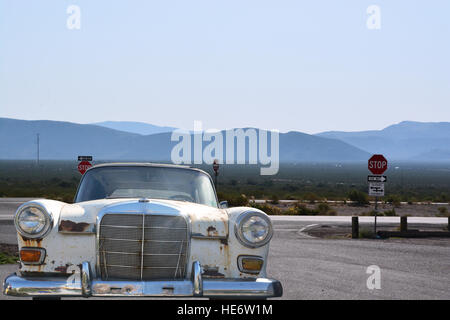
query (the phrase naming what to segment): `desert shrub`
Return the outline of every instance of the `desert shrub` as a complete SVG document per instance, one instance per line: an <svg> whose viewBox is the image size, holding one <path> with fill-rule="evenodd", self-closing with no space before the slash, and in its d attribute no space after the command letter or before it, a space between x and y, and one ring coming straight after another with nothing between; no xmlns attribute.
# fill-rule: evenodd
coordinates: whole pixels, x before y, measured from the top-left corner
<svg viewBox="0 0 450 320"><path fill-rule="evenodd" d="M444 202L448 202L449 200L449 198L447 194L443 193L442 193L439 195L434 197L433 201L435 202L439 202L443 203Z"/></svg>
<svg viewBox="0 0 450 320"><path fill-rule="evenodd" d="M253 203L249 204L253 207L263 211L264 212L269 215L280 215L283 213L282 210L274 206L264 203L264 204Z"/></svg>
<svg viewBox="0 0 450 320"><path fill-rule="evenodd" d="M231 207L246 206L247 206L249 202L247 197L243 194L236 197L228 197L228 199L225 199L228 201L228 205Z"/></svg>
<svg viewBox="0 0 450 320"><path fill-rule="evenodd" d="M320 212L319 211L315 209L311 209L307 208L307 206L299 202L294 205L294 209L297 215L316 215Z"/></svg>
<svg viewBox="0 0 450 320"><path fill-rule="evenodd" d="M395 209L391 209L393 210L387 210L382 213L386 216L397 216Z"/></svg>
<svg viewBox="0 0 450 320"><path fill-rule="evenodd" d="M386 202L392 204L394 207L399 208L401 205L401 200L399 196L395 195L390 195L386 198Z"/></svg>
<svg viewBox="0 0 450 320"><path fill-rule="evenodd" d="M359 238L374 238L375 236L373 230L366 228L361 228L359 232Z"/></svg>
<svg viewBox="0 0 450 320"><path fill-rule="evenodd" d="M355 190L351 190L348 194L348 198L352 201L355 202L356 205L360 205L360 206L369 204L368 195L364 192L357 190L353 189Z"/></svg>
<svg viewBox="0 0 450 320"><path fill-rule="evenodd" d="M320 197L314 193L310 192L308 193L306 193L303 198L308 201L312 204L321 199L320 198Z"/></svg>
<svg viewBox="0 0 450 320"><path fill-rule="evenodd" d="M279 199L277 195L275 194L273 195L272 195L270 200L272 201L269 201L273 204L279 204Z"/></svg>
<svg viewBox="0 0 450 320"><path fill-rule="evenodd" d="M395 209L390 210L380 211L377 212L377 216L397 216ZM370 210L372 211L362 213L361 215L364 216L375 216L375 210Z"/></svg>
<svg viewBox="0 0 450 320"><path fill-rule="evenodd" d="M316 211L321 215L336 215L336 211L331 208L327 203L321 203L316 206Z"/></svg>
<svg viewBox="0 0 450 320"><path fill-rule="evenodd" d="M296 211L295 207L289 207L288 209L283 212L283 214L288 215L297 215L297 211Z"/></svg>
<svg viewBox="0 0 450 320"><path fill-rule="evenodd" d="M447 207L439 207L438 210L438 214L437 212L436 216L441 217L449 217L450 215L448 211Z"/></svg>

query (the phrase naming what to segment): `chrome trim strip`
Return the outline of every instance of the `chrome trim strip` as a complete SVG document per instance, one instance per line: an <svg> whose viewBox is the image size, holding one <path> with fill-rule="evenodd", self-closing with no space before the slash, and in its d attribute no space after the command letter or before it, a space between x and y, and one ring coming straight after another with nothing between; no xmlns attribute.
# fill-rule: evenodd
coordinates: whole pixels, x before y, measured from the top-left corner
<svg viewBox="0 0 450 320"><path fill-rule="evenodd" d="M120 228L127 228L136 229L143 228L140 226L123 226L105 225L104 223L103 227ZM181 228L173 227L175 228L165 227L143 227L146 229L169 229L173 230L174 229L181 230L185 230L188 228Z"/></svg>
<svg viewBox="0 0 450 320"><path fill-rule="evenodd" d="M108 267L112 267L127 268L136 268L136 266L120 265L113 265L109 264L104 266ZM177 267L143 267L143 269L174 269ZM182 269L184 269L183 267Z"/></svg>
<svg viewBox="0 0 450 320"><path fill-rule="evenodd" d="M174 276L174 278L176 278L179 267L179 264L181 256L186 256L182 254L183 244L184 242L182 241L181 243L179 252L178 257L177 264ZM181 271L181 268L180 269Z"/></svg>
<svg viewBox="0 0 450 320"><path fill-rule="evenodd" d="M105 253L119 254L130 255L140 255L140 253L125 252L121 252L107 251L103 250L100 252ZM143 254L145 256L178 256L181 254ZM182 256L186 254L182 254L181 253Z"/></svg>
<svg viewBox="0 0 450 320"><path fill-rule="evenodd" d="M280 282L276 280L261 278L254 280L234 279L202 280L202 268L199 262L195 260L192 267L193 272L191 281L187 280L169 281L104 281L91 278L89 262L82 262L81 283L71 283L68 278L25 278L12 274L5 279L3 285L3 294L20 297L47 296L79 296L88 297L93 296L106 297L110 296L123 297L145 297L154 296L173 297L180 296L211 297L258 297L265 298L282 296L282 287Z"/></svg>
<svg viewBox="0 0 450 320"><path fill-rule="evenodd" d="M191 279L193 284L193 293L192 291L193 296L203 296L203 287L202 272L202 268L199 262L198 261L194 261L192 267L191 273L192 275Z"/></svg>
<svg viewBox="0 0 450 320"><path fill-rule="evenodd" d="M13 296L23 297L36 296L82 296L81 284L72 284L68 285L68 279L64 278L23 278L13 273L4 280L3 287L3 294Z"/></svg>
<svg viewBox="0 0 450 320"><path fill-rule="evenodd" d="M129 239L111 238L102 238L102 240L122 241L128 241L141 242L141 240ZM146 242L180 242L185 241L183 240L143 240Z"/></svg>
<svg viewBox="0 0 450 320"><path fill-rule="evenodd" d="M226 240L229 238L226 236L209 236L201 234L192 234L191 237L192 238L203 240Z"/></svg>
<svg viewBox="0 0 450 320"><path fill-rule="evenodd" d="M170 281L109 281L93 280L91 283L92 290L90 295L84 295L84 297L184 297L190 297L194 296L194 285L190 280ZM269 298L282 296L282 285L276 280L259 278L255 281L249 281L232 279L218 280L204 280L202 297L224 297L228 298L239 297ZM76 296L81 297L83 296L82 288L78 286L72 287L67 287L65 279L62 280L57 278L40 279L32 278L25 279L13 274L5 279L3 290L4 295L20 297L47 296L70 297Z"/></svg>
<svg viewBox="0 0 450 320"><path fill-rule="evenodd" d="M92 294L91 281L91 275L90 266L89 262L84 262L82 263L81 272L81 288L82 294L84 297L88 297Z"/></svg>
<svg viewBox="0 0 450 320"><path fill-rule="evenodd" d="M143 211L142 216L142 230L141 251L141 265L140 276L141 282L143 279L144 261L144 252L145 234L145 227L144 229L145 223L145 214Z"/></svg>

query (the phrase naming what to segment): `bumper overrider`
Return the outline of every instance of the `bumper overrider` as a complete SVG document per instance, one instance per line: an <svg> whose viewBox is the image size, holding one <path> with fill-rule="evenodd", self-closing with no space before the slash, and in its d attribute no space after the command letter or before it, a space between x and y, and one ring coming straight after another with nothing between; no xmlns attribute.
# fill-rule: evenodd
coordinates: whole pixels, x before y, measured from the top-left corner
<svg viewBox="0 0 450 320"><path fill-rule="evenodd" d="M276 280L261 278L255 280L237 279L202 279L202 268L199 262L195 261L192 266L192 276L190 280L162 281L104 281L91 278L90 264L86 261L81 265L81 274L75 274L67 278L57 277L53 278L45 277L21 277L13 273L4 280L3 293L7 295L21 297L38 297L47 296L68 297L72 296L87 297L170 297L190 297L229 298L237 297L242 298L265 298L282 296L282 284Z"/></svg>

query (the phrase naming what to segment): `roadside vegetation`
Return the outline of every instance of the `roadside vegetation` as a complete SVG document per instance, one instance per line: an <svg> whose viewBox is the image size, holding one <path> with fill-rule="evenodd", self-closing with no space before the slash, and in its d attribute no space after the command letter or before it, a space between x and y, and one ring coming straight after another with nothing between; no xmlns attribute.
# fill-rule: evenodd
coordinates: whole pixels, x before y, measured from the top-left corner
<svg viewBox="0 0 450 320"><path fill-rule="evenodd" d="M0 265L5 264L12 264L16 263L19 259L17 255L18 255L18 252L17 245L1 244L0 245Z"/></svg>
<svg viewBox="0 0 450 320"><path fill-rule="evenodd" d="M0 253L0 265L7 264L13 264L17 262L18 261L18 257L14 256L12 256L8 254L1 252Z"/></svg>
<svg viewBox="0 0 450 320"><path fill-rule="evenodd" d="M326 200L348 202L353 206L361 207L363 212L373 198L367 196L367 170L366 163L353 164L310 164L282 165L277 176L261 176L259 166L220 165L218 181L218 200L227 200L230 206L243 206L250 205L258 207L271 214L319 215L331 215L336 214L326 202ZM4 161L0 162L0 197L40 197L72 202L81 176L77 170L77 161L41 161L38 166L35 161ZM450 164L403 164L399 163L392 167L399 166L401 170L391 169L387 171L386 197L382 200L396 208L400 207L402 202L413 204L417 202L435 202L446 203L450 202ZM298 200L296 204L287 208L282 206L281 200ZM443 206L435 214L448 217L448 210ZM267 204L254 204L253 199L265 199ZM212 166L200 166L200 168L212 174ZM395 215L395 209L390 212L384 212L385 215Z"/></svg>

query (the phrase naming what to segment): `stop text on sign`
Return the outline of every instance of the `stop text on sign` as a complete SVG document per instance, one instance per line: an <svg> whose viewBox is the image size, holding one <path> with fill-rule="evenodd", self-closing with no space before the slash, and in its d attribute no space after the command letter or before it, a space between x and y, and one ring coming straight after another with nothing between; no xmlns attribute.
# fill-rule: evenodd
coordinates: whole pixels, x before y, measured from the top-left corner
<svg viewBox="0 0 450 320"><path fill-rule="evenodd" d="M387 162L386 158L382 155L374 155L369 159L368 164L368 168L373 174L380 175L384 173L387 169L388 162Z"/></svg>
<svg viewBox="0 0 450 320"><path fill-rule="evenodd" d="M387 166L387 162L385 161L370 161L369 164L369 169L382 169L386 167Z"/></svg>
<svg viewBox="0 0 450 320"><path fill-rule="evenodd" d="M92 167L92 164L90 162L86 161L81 161L78 165L78 170L83 176L85 172L91 167Z"/></svg>

